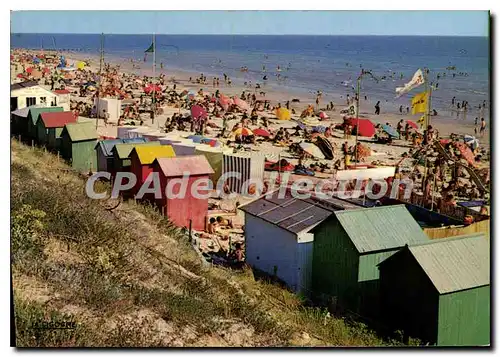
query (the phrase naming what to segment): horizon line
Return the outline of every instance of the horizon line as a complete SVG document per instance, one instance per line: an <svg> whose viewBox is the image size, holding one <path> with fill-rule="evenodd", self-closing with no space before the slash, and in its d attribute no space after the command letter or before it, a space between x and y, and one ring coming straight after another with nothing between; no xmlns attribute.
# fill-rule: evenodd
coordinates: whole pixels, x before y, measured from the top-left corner
<svg viewBox="0 0 500 357"><path fill-rule="evenodd" d="M233 34L229 33L215 33L211 34L201 33L107 33L97 32L99 33L89 32L76 33L70 32L43 32L39 33L35 32L11 32L10 35L103 35L157 35L190 36L326 36L353 37L359 36L378 37L450 37L465 38L469 37L478 38L489 38L490 34L484 36L480 35L442 35L436 34L410 35L388 34L274 34L252 33L237 33Z"/></svg>

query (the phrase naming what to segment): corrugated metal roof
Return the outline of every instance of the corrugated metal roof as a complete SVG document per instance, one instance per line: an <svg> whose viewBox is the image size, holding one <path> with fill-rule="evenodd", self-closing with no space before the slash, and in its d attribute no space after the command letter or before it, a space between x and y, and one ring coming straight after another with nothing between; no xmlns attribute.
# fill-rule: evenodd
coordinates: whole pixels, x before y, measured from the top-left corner
<svg viewBox="0 0 500 357"><path fill-rule="evenodd" d="M412 245L430 240L418 224L413 218L404 205L396 205L381 207L365 208L334 212L337 218L357 249L359 253L363 253L396 248L404 246L405 244Z"/></svg>
<svg viewBox="0 0 500 357"><path fill-rule="evenodd" d="M110 140L105 140L99 141L97 145L96 144L96 148L100 146L101 150L105 156L111 156L112 154L112 150L115 146L115 145L123 143L122 139L108 139Z"/></svg>
<svg viewBox="0 0 500 357"><path fill-rule="evenodd" d="M243 211L280 227L293 233L297 234L303 231L311 229L326 219L336 210L350 209L352 207L358 208L359 206L350 205L344 206L340 204L344 201L337 202L337 205L329 204L328 199L324 200L319 198L309 198L305 199L295 198L290 189L287 190L283 198L279 197L279 190L277 190L267 197L266 195L239 208Z"/></svg>
<svg viewBox="0 0 500 357"><path fill-rule="evenodd" d="M157 145L160 143L156 141L151 141L149 142L125 143L120 144L116 144L112 151L117 153L118 158L123 159L124 159L128 158L131 152L134 148L135 147L139 145Z"/></svg>
<svg viewBox="0 0 500 357"><path fill-rule="evenodd" d="M30 107L29 115L31 119L33 125L36 125L38 120L39 115L44 112L62 112L65 110L61 107Z"/></svg>
<svg viewBox="0 0 500 357"><path fill-rule="evenodd" d="M63 132L66 131L68 134L72 142L96 139L99 138L95 126L90 122L84 122L82 123L70 123L65 125Z"/></svg>
<svg viewBox="0 0 500 357"><path fill-rule="evenodd" d="M20 89L24 88L35 87L33 86L38 86L38 82L36 81L26 81L24 82L16 83L11 85L11 91Z"/></svg>
<svg viewBox="0 0 500 357"><path fill-rule="evenodd" d="M434 240L428 243L415 246L411 246L408 248L432 282L440 294L443 294L490 284L490 257L489 240L482 234L472 235Z"/></svg>
<svg viewBox="0 0 500 357"><path fill-rule="evenodd" d="M175 157L175 153L171 145L159 145L151 146L138 146L133 149L131 155L135 151L138 157L141 164L146 165L151 164L157 158L168 158Z"/></svg>
<svg viewBox="0 0 500 357"><path fill-rule="evenodd" d="M64 127L64 125L68 123L72 123L77 121L76 117L74 116L72 112L45 112L40 114L40 117L43 122L45 127L48 128Z"/></svg>
<svg viewBox="0 0 500 357"><path fill-rule="evenodd" d="M190 176L201 175L209 175L214 173L214 172L207 159L202 155L195 155L191 156L185 155L187 156L181 156L169 158L159 158L155 160L158 164L163 173L167 177L176 177L183 176L186 171Z"/></svg>

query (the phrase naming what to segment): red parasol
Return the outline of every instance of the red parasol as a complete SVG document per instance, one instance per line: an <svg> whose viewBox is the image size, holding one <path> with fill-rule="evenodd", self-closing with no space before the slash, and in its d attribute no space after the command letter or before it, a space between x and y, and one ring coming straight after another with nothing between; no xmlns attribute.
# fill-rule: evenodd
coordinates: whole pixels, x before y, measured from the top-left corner
<svg viewBox="0 0 500 357"><path fill-rule="evenodd" d="M50 73L50 69L48 67L44 67L43 69L43 73Z"/></svg>
<svg viewBox="0 0 500 357"><path fill-rule="evenodd" d="M198 105L194 105L191 109L191 115L193 119L207 119L208 117L208 115L205 109L202 107Z"/></svg>
<svg viewBox="0 0 500 357"><path fill-rule="evenodd" d="M243 100L242 100L236 96L234 96L233 99L234 104L242 110L246 111L250 111L250 107L248 103Z"/></svg>
<svg viewBox="0 0 500 357"><path fill-rule="evenodd" d="M418 130L418 125L414 122L410 120L407 120L408 125L413 128Z"/></svg>
<svg viewBox="0 0 500 357"><path fill-rule="evenodd" d="M219 103L223 109L227 111L227 110L231 104L233 104L231 99L222 94L220 94L219 99L218 98Z"/></svg>
<svg viewBox="0 0 500 357"><path fill-rule="evenodd" d="M17 74L17 78L24 78L24 75L22 73L18 73L20 74Z"/></svg>
<svg viewBox="0 0 500 357"><path fill-rule="evenodd" d="M157 92L157 93L162 91L162 89L157 85L149 85L145 87L144 90L145 93L148 94L154 91Z"/></svg>
<svg viewBox="0 0 500 357"><path fill-rule="evenodd" d="M253 133L257 136L268 137L270 136L270 134L267 130L259 128L254 130L253 129Z"/></svg>
<svg viewBox="0 0 500 357"><path fill-rule="evenodd" d="M28 73L30 73L34 70L33 69L32 67L28 67L28 69L27 67L25 71Z"/></svg>
<svg viewBox="0 0 500 357"><path fill-rule="evenodd" d="M324 120L327 119L329 119L329 116L324 112L320 112L319 115L320 118Z"/></svg>

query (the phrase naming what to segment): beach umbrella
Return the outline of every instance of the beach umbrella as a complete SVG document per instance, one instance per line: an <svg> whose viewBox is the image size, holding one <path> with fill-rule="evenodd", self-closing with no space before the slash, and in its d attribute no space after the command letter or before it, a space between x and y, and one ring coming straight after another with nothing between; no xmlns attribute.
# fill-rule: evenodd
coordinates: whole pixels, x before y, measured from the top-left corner
<svg viewBox="0 0 500 357"><path fill-rule="evenodd" d="M246 111L250 111L251 109L249 104L245 101L241 99L236 96L234 96L233 99L234 104L239 108L242 110Z"/></svg>
<svg viewBox="0 0 500 357"><path fill-rule="evenodd" d="M253 131L254 135L259 136L265 137L269 137L270 135L270 134L267 130L259 128L254 130Z"/></svg>
<svg viewBox="0 0 500 357"><path fill-rule="evenodd" d="M157 93L162 91L160 87L157 85L148 85L143 89L146 94L149 94L153 92L153 91L157 92Z"/></svg>
<svg viewBox="0 0 500 357"><path fill-rule="evenodd" d="M232 103L232 101L227 97L222 94L221 93L218 99L218 102L222 108L226 111L227 111L229 107Z"/></svg>
<svg viewBox="0 0 500 357"><path fill-rule="evenodd" d="M408 125L413 128L416 129L418 129L418 125L414 122L410 120L407 120Z"/></svg>
<svg viewBox="0 0 500 357"><path fill-rule="evenodd" d="M279 120L289 120L291 119L291 115L289 110L285 108L278 108L275 112L276 115Z"/></svg>
<svg viewBox="0 0 500 357"><path fill-rule="evenodd" d="M33 59L33 63L36 64L40 63L41 61L39 58L35 57Z"/></svg>
<svg viewBox="0 0 500 357"><path fill-rule="evenodd" d="M299 145L305 152L316 158L321 159L325 159L325 157L319 147L312 143L302 142Z"/></svg>
<svg viewBox="0 0 500 357"><path fill-rule="evenodd" d="M64 67L62 68L61 69L61 70L67 72L74 71L77 69L74 67Z"/></svg>
<svg viewBox="0 0 500 357"><path fill-rule="evenodd" d="M44 67L43 69L43 73L50 73L50 69L48 67Z"/></svg>
<svg viewBox="0 0 500 357"><path fill-rule="evenodd" d="M193 119L207 119L208 117L208 115L205 109L202 107L198 105L194 105L191 109L191 115Z"/></svg>
<svg viewBox="0 0 500 357"><path fill-rule="evenodd" d="M24 78L24 75L21 73L19 73L19 75L18 73L16 77L19 78Z"/></svg>
<svg viewBox="0 0 500 357"><path fill-rule="evenodd" d="M252 131L253 130L251 130L247 128L238 128L232 133L236 135L247 136L254 135Z"/></svg>
<svg viewBox="0 0 500 357"><path fill-rule="evenodd" d="M192 141L195 143L201 143L204 138L203 136L199 135L191 135L186 138L193 140Z"/></svg>
<svg viewBox="0 0 500 357"><path fill-rule="evenodd" d="M319 115L320 118L324 120L327 119L329 119L329 116L324 112L320 112Z"/></svg>
<svg viewBox="0 0 500 357"><path fill-rule="evenodd" d="M355 118L351 118L348 122L350 126L351 126L357 130L359 136L370 137L374 135L376 130L374 125L371 121L367 119ZM357 127L358 125L359 123L359 128Z"/></svg>
<svg viewBox="0 0 500 357"><path fill-rule="evenodd" d="M83 62L78 62L77 67L78 69L83 70L85 67L85 63Z"/></svg>
<svg viewBox="0 0 500 357"><path fill-rule="evenodd" d="M390 126L386 124L384 124L383 126L382 124L382 129L388 134L392 137L398 138L399 136L398 132L393 128Z"/></svg>
<svg viewBox="0 0 500 357"><path fill-rule="evenodd" d="M28 69L27 67L25 71L30 74L32 73L33 69L32 67L28 67Z"/></svg>

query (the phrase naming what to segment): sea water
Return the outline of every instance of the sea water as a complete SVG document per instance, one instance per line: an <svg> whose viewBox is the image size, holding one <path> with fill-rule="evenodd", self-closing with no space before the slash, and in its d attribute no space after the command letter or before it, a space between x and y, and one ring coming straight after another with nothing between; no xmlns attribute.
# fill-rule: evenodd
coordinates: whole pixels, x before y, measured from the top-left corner
<svg viewBox="0 0 500 357"><path fill-rule="evenodd" d="M210 84L213 76L221 78L225 72L236 83L250 82L275 87L294 93L313 93L320 89L325 95L345 98L346 94L353 95L357 77L363 69L372 71L377 80L367 77L361 83L361 97L367 96L370 102L381 101L382 107L394 110L402 105L406 108L412 95L424 88L395 99L395 88L402 85L410 79L417 69L430 68L429 82L438 83L438 88L433 92L432 107L438 111L450 111L452 96L459 102L468 101L470 110L469 121L476 115L476 108L486 100L487 107L483 114L488 119L490 83L490 43L488 37L377 36L271 36L249 35L155 35L157 69L162 62L165 69L179 70L205 74ZM68 50L98 55L102 36L98 34L11 34L11 48L20 48ZM104 49L106 58L124 61L133 59L142 63L141 67L151 64L153 55L143 53L152 43L152 35L109 35L104 35ZM247 67L248 71L242 72L241 67ZM262 80L267 75L267 81Z"/></svg>

